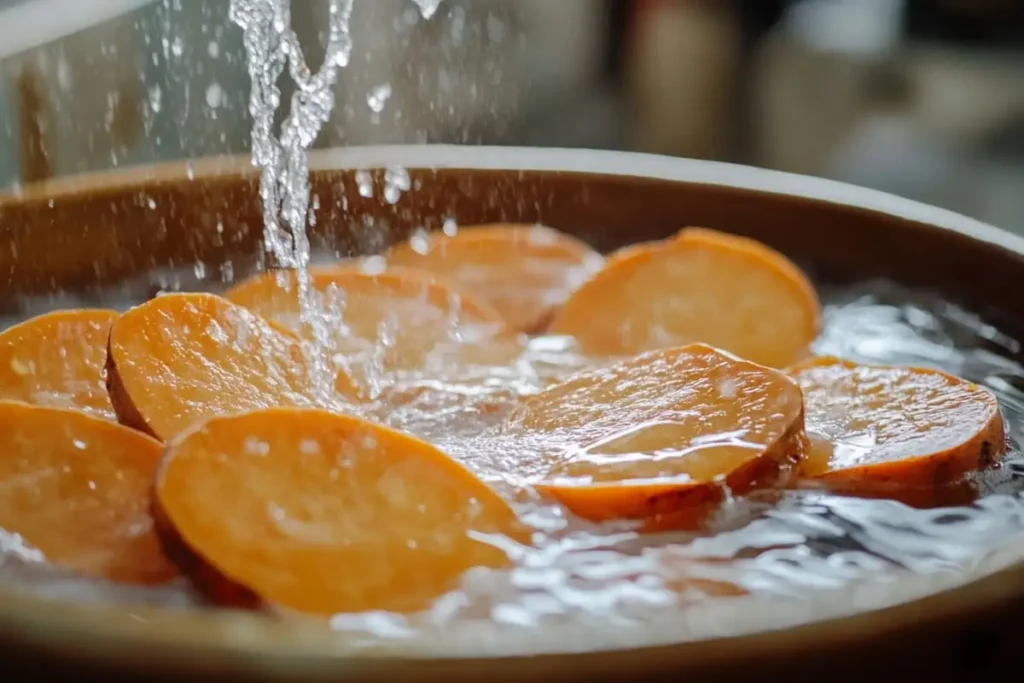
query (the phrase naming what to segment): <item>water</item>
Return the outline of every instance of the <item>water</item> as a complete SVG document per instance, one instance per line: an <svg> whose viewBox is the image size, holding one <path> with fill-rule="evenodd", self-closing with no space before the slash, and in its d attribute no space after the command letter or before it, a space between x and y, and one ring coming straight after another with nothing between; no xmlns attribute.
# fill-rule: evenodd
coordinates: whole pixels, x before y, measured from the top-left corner
<svg viewBox="0 0 1024 683"><path fill-rule="evenodd" d="M595 524L576 519L559 507L520 493L512 476L535 444L501 435L498 426L516 399L595 362L576 353L569 338L535 337L521 356L504 366L461 368L461 375L443 382L412 374L387 378L391 391L368 409L369 416L433 441L510 497L521 516L538 531L536 547L521 553L512 571L470 571L459 589L440 599L430 611L406 617L382 614L345 615L332 620L332 627L360 636L360 643L402 642L472 648L551 647L540 628L593 627L605 637L628 641L652 626L675 618L674 638L685 640L779 626L821 616L821 611L772 612L752 622L755 604L811 605L816 599L832 610L869 609L891 599L885 588L902 577L914 577L914 590L924 594L963 579L970 571L1024 557L1024 481L1012 466L979 475L972 483L978 498L939 509L917 509L895 501L858 499L814 491L765 491L729 502L700 532L639 535L626 523ZM905 290L886 282L822 292L826 321L815 350L870 362L931 365L986 385L998 395L1011 438L1024 438L1024 369L1015 359L1019 344L973 314L929 294ZM0 580L32 593L91 601L147 602L178 608L201 605L185 585L143 590L73 578L34 562L12 541L0 564ZM60 305L99 305L123 308L147 296L153 281L175 279L161 272L92 299L25 301L24 316ZM206 288L191 268L177 275L183 288ZM583 645L597 643L590 633Z"/></svg>
<svg viewBox="0 0 1024 683"><path fill-rule="evenodd" d="M328 39L324 59L318 71L309 67L290 21L290 0L231 0L230 19L242 29L248 71L251 83L249 109L253 119L251 138L253 164L261 169L260 192L263 207L264 243L276 266L295 270L303 326L310 331L309 355L320 400L326 404L332 402L333 373L329 355L331 329L343 323L334 316L324 315L326 310L309 283L310 246L306 227L315 221L315 204L311 207L307 154L335 105L333 89L340 69L348 65L353 44L349 26L354 0L329 0ZM390 168L385 172L383 193L385 200L393 205L410 186L408 173L403 168ZM273 124L282 97L277 83L285 68L296 87L279 135L274 135ZM390 83L375 87L366 97L368 106L379 115L391 94ZM437 10L442 0L416 0L422 16L428 20ZM219 87L207 90L207 104L212 108L219 107L223 94ZM362 196L372 196L372 183L365 172L359 183Z"/></svg>
<svg viewBox="0 0 1024 683"><path fill-rule="evenodd" d="M249 107L253 120L251 140L253 163L261 169L260 192L263 208L265 247L280 267L295 269L303 320L311 331L315 347L309 350L322 401L329 402L332 377L330 366L321 350L327 347L330 335L329 321L317 313L317 302L308 277L310 250L306 227L310 214L310 197L307 150L311 147L334 106L333 88L339 69L348 64L352 46L349 26L354 0L330 0L327 46L323 64L314 72L306 65L299 39L291 28L289 0L231 0L230 19L241 27L251 85ZM281 96L277 83L286 65L296 88L278 138L272 126Z"/></svg>

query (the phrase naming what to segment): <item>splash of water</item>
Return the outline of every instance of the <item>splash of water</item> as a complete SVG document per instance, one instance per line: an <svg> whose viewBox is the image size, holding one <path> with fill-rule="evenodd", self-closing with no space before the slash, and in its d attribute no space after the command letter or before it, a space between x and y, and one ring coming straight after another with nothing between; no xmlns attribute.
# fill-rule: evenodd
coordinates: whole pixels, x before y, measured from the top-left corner
<svg viewBox="0 0 1024 683"><path fill-rule="evenodd" d="M352 46L349 24L354 0L329 0L329 39L323 64L314 72L306 64L298 37L291 28L289 0L231 0L230 19L241 28L251 83L249 110L253 119L252 138L252 163L261 168L260 194L263 205L265 246L280 267L295 269L303 323L309 327L316 347L311 353L318 386L325 401L330 399L332 392L331 368L321 350L327 348L330 332L328 320L318 313L316 294L311 286L309 272L310 248L306 225L310 216L310 191L307 153L330 115L334 102L333 87L340 69L348 64ZM296 88L278 138L274 133L273 124L281 96L277 83L286 65Z"/></svg>

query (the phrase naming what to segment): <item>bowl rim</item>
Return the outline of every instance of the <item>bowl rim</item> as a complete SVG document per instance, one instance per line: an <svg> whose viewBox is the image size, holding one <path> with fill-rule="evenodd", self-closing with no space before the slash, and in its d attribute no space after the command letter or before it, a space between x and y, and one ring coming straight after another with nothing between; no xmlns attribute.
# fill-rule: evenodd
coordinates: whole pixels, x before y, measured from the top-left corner
<svg viewBox="0 0 1024 683"><path fill-rule="evenodd" d="M66 603L0 588L0 635L11 641L85 659L180 662L183 657L199 668L239 667L273 677L329 672L381 676L394 675L424 661L452 660L467 661L504 657L559 658L586 651L589 658L623 652L662 652L648 656L703 666L832 643L855 644L877 636L880 630L894 633L921 623L984 613L1024 594L1023 534L1013 540L1017 552L982 570L935 576L927 589L921 577L895 580L876 592L877 607L846 614L828 612L836 594L813 600L784 603L758 599L759 609L779 624L780 609L797 618L819 609L814 618L731 636L680 642L629 626L635 637L592 650L593 632L572 645L551 650L442 652L402 644L348 649L344 634L310 623L228 610L164 610L142 606L127 613L123 606ZM883 192L831 180L733 164L628 152L580 149L438 145L395 145L320 149L309 152L310 171L374 169L527 171L639 178L723 187L815 200L898 217L967 237L1024 256L1024 238L956 213ZM140 166L62 177L0 192L0 204L32 204L87 193L121 192L153 183L195 182L257 173L246 156L236 155ZM663 635L674 633L669 624L653 624ZM545 629L543 643L557 640ZM749 614L750 603L739 610Z"/></svg>
<svg viewBox="0 0 1024 683"><path fill-rule="evenodd" d="M397 167L409 170L479 170L541 172L639 178L724 187L813 200L872 211L950 231L1023 255L1024 237L955 212L885 192L825 178L732 163L633 152L579 148L513 147L427 144L423 145L374 145L313 149L308 154L310 172L382 169ZM184 181L195 182L222 177L258 174L248 155L224 155L140 165L62 176L0 191L0 205L53 200L85 192L124 190L128 186Z"/></svg>

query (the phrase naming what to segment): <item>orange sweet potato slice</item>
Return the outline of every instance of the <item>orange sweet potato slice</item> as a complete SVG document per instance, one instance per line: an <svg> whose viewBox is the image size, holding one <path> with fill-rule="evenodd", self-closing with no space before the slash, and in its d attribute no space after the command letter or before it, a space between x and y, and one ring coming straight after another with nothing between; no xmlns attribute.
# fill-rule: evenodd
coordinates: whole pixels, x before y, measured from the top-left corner
<svg viewBox="0 0 1024 683"><path fill-rule="evenodd" d="M83 575L123 582L149 584L162 583L178 575L164 555L150 515L152 483L160 461L162 444L145 435L111 421L74 410L2 401L0 405L0 529L30 547L22 549L28 554Z"/></svg>
<svg viewBox="0 0 1024 683"><path fill-rule="evenodd" d="M356 367L379 359L385 371L408 371L433 369L435 374L445 374L454 366L506 364L522 353L522 346L517 334L509 329L500 313L487 303L458 291L426 272L397 269L371 275L351 265L311 268L311 284L329 321L331 336L329 354L348 357ZM298 332L310 332L301 322L297 277L294 271L276 271L255 276L228 291L225 296L232 301Z"/></svg>
<svg viewBox="0 0 1024 683"><path fill-rule="evenodd" d="M832 357L819 357L800 363L789 370L804 392L807 428L816 442L803 474L824 482L831 487L856 492L935 488L953 484L970 472L993 463L1007 449L1004 427L996 397L984 388L933 369L862 365Z"/></svg>
<svg viewBox="0 0 1024 683"><path fill-rule="evenodd" d="M118 315L116 311L100 309L78 309L52 312L35 317L13 326L0 333L0 400L14 400L32 404L78 409L96 416L114 420L115 416L103 379L107 340L111 323Z"/></svg>
<svg viewBox="0 0 1024 683"><path fill-rule="evenodd" d="M207 567L200 587L215 599L270 604L316 615L377 610L412 613L426 608L439 596L456 587L463 572L474 567L502 568L509 563L508 544L530 538L509 505L465 468L425 442L358 418L312 409L278 408L212 419L171 441L157 479L156 496L165 529L174 530L175 542L192 553L196 566Z"/></svg>
<svg viewBox="0 0 1024 683"><path fill-rule="evenodd" d="M540 456L539 462L523 464L542 471L536 489L555 498L578 515L592 520L643 519L653 527L663 527L667 518L691 523L724 497L723 484L735 494L786 480L805 449L802 396L795 382L781 372L745 361L701 343L684 347L647 353L606 368L583 372L536 395L525 398L506 427L522 433Z"/></svg>
<svg viewBox="0 0 1024 683"><path fill-rule="evenodd" d="M212 294L167 294L151 300L120 315L110 328L106 381L119 421L165 441L200 419L273 406L315 406L328 400L320 388L298 338L288 331L270 323L244 308ZM339 373L336 386L342 398L351 398L354 392Z"/></svg>
<svg viewBox="0 0 1024 683"><path fill-rule="evenodd" d="M756 241L700 228L686 228L673 239L642 248L632 248L609 260L609 265L580 287L555 316L548 331L575 336L583 351L594 355L623 356L697 342L706 343L763 365L780 368L803 358L819 327L820 304L811 285L799 269L779 253Z"/></svg>
<svg viewBox="0 0 1024 683"><path fill-rule="evenodd" d="M540 225L496 224L463 228L451 237L439 232L416 237L391 249L386 255L388 264L427 270L451 281L464 290L484 298L494 305L515 329L529 333L542 330L554 312L579 285L602 266L603 258L583 242L562 232Z"/></svg>

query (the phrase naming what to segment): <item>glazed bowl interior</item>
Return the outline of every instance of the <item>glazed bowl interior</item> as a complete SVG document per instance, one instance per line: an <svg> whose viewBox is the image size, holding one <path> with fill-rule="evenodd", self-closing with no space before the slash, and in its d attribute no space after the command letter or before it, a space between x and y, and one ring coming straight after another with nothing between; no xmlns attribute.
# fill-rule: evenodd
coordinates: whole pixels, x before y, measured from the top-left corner
<svg viewBox="0 0 1024 683"><path fill-rule="evenodd" d="M664 238L685 225L700 225L756 238L792 257L821 287L885 278L907 286L927 289L980 314L1011 339L1024 339L1024 300L1010 284L1024 276L1024 240L964 217L886 195L821 180L726 165L610 152L440 147L330 149L311 155L311 186L318 217L311 233L315 250L342 256L374 253L420 229L439 229L448 218L462 225L491 222L542 223L575 234L604 252L635 242ZM18 661L65 661L82 668L117 661L120 669L307 680L323 677L396 678L425 672L470 677L481 656L513 658L493 671L495 679L528 676L548 679L681 666L695 669L857 648L895 638L935 642L944 624L999 625L1019 612L1024 594L1024 538L1016 537L972 572L914 577L794 602L751 599L725 610L694 610L625 630L606 623L584 623L510 637L472 632L427 634L416 640L366 646L317 625L244 612L119 607L70 603L8 591L0 594L0 649ZM0 314L16 316L43 302L57 306L76 297L110 296L156 271L189 268L214 291L265 266L257 175L246 160L229 157L51 181L0 197ZM395 199L382 192L385 168L407 168L410 188ZM368 168L377 189L367 193L355 173Z"/></svg>

